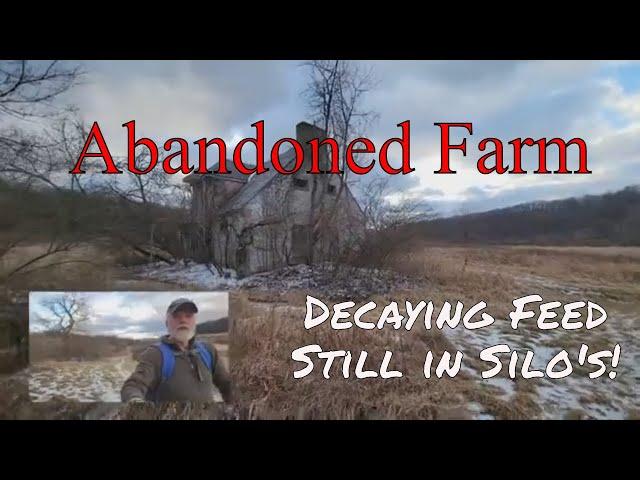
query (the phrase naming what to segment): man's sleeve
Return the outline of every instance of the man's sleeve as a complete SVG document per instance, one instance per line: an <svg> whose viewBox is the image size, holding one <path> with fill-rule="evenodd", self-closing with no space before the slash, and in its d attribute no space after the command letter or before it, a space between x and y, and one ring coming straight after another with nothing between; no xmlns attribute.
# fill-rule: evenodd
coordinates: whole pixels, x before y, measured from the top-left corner
<svg viewBox="0 0 640 480"><path fill-rule="evenodd" d="M150 347L141 354L140 360L134 371L129 378L125 381L121 391L121 398L124 403L136 398L144 400L149 390L154 390L157 386L159 382L160 374L161 353L156 347Z"/></svg>
<svg viewBox="0 0 640 480"><path fill-rule="evenodd" d="M230 375L215 346L209 343L210 347L214 356L215 361L213 369L213 382L220 392L223 398L224 402L229 403L232 401L231 388L231 380Z"/></svg>

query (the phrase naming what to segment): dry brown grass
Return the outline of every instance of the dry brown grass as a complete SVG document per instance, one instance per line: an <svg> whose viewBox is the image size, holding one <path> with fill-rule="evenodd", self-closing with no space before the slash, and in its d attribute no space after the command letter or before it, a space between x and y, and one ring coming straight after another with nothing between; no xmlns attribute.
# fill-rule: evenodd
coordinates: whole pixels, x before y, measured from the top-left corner
<svg viewBox="0 0 640 480"><path fill-rule="evenodd" d="M335 331L325 324L308 331L303 328L305 292L289 291L275 295L270 292L242 292L232 296L231 314L233 325L230 348L231 367L238 393L238 404L243 418L332 418L347 419L380 418L390 419L405 418L466 418L470 415L465 406L474 401L481 404L486 412L500 419L519 419L534 418L541 413L534 383L516 380L513 395L507 399L490 387L476 381L463 372L453 378L425 379L422 372L425 353L432 349L437 361L443 350L456 350L440 332L415 329L409 332L389 329L366 331L359 329ZM466 306L485 299L492 314L505 317L512 308L512 300L525 294L540 293L546 300L575 301L575 293L557 286L587 286L590 299L607 298L617 295L626 301L632 300L639 286L629 281L640 274L640 263L623 249L614 253L600 254L590 250L507 247L435 247L425 245L408 253L396 253L387 266L403 274L421 281L421 286L372 298L381 307L392 301L433 300L436 314L444 301L462 301ZM293 349L317 342L325 351L350 349L355 359L361 350L367 350L373 368L378 367L386 349L394 351L392 364L405 374L401 379L344 379L341 375L341 362L332 366L332 378L326 380L321 373L324 362L315 360L314 372L300 380L293 379L293 371L302 366L290 359ZM561 335L551 341L563 347L577 340L568 335ZM536 329L523 325L518 336L540 335ZM464 352L472 354L462 362L477 368L476 352Z"/></svg>
<svg viewBox="0 0 640 480"><path fill-rule="evenodd" d="M132 280L131 275L122 268L144 262L149 262L148 258L121 244L107 238L101 238L86 242L81 242L70 247L68 251L62 251L44 257L9 278L7 274L17 267L45 253L50 244L44 242L19 244L0 258L0 295L26 297L28 291L99 291L122 290L164 290L176 287L163 282Z"/></svg>
<svg viewBox="0 0 640 480"><path fill-rule="evenodd" d="M290 302L270 303L246 293L238 293L232 296L231 314L233 318L230 349L230 360L240 413L243 418L280 419L413 419L464 418L470 416L464 407L468 392L474 388L462 373L453 378L424 379L423 368L426 352L431 349L437 362L445 349L453 352L453 348L439 331L427 332L420 330L399 333L394 330L368 331L357 329L335 331L325 324L308 331L304 329L304 294L290 293ZM312 343L319 344L325 351L350 349L353 356L350 379L342 377L341 362L334 362L328 380L321 375L324 362L317 362L313 372L303 379L293 379L293 372L301 366L290 359L293 349ZM361 350L368 351L367 368L377 370L386 349L393 352L391 367L403 371L404 377L396 379L357 379L353 374L353 367ZM379 304L378 315L385 303L382 298L373 298Z"/></svg>
<svg viewBox="0 0 640 480"><path fill-rule="evenodd" d="M462 371L455 378L425 379L422 370L426 351L432 349L437 360L444 350L454 351L455 347L438 332L415 328L409 332L390 329L367 331L356 329L336 332L324 324L307 332L303 326L306 291L256 291L237 292L231 295L230 319L232 331L229 347L230 364L237 395L236 409L240 418L428 419L469 418L468 402L479 402L488 413L499 419L534 418L540 411L533 381L516 381L513 396L507 399L494 388L483 385ZM438 247L423 245L393 256L388 267L421 281L419 286L401 291L395 290L373 298L380 308L392 300L433 300L437 310L443 302L460 300L469 305L481 300L488 301L492 315L506 315L512 306L511 301L522 294L539 293L549 300L575 300L575 294L564 292L559 286L573 285L587 290L590 300L604 299L607 310L612 305L637 312L640 283L633 280L640 275L640 265L633 251L622 249L601 254L593 250L528 247ZM342 378L339 361L332 368L332 379L322 378L323 362L316 361L314 372L304 379L294 380L292 372L301 366L291 360L291 352L296 348L316 342L326 350L350 349L354 355L353 366L361 349L369 353L367 367L377 368L385 350L393 351L391 367L401 370L406 376L391 380ZM107 414L117 418L229 418L230 414L215 407L166 406L161 409L123 409ZM20 399L3 399L12 406L0 413L3 418L17 415L23 418L85 418L101 414L99 407L52 405L48 413L40 405L30 412ZM559 337L551 340L550 346L573 346L571 338ZM566 413L566 418L584 418L583 405L577 404L574 411ZM474 368L474 360L465 349L465 363ZM523 329L518 335L538 335L535 330ZM585 402L603 402L607 399L584 397ZM629 418L637 418L638 411L629 411ZM5 390L5 396L18 394Z"/></svg>
<svg viewBox="0 0 640 480"><path fill-rule="evenodd" d="M238 407L242 418L260 419L462 419L471 417L467 407L469 401L476 401L483 405L486 411L497 418L508 419L530 418L539 411L526 388L520 389L514 399L501 400L491 388L482 388L463 371L453 378L446 377L425 379L423 373L425 355L430 349L434 354L434 365L445 350L454 353L455 347L437 330L414 329L408 332L389 329L369 331L358 329L335 331L325 324L308 331L303 328L304 308L285 303L273 304L266 303L245 293L235 294L232 312L234 320L230 349L230 361L237 392ZM313 373L302 379L293 379L293 372L302 366L291 360L291 353L294 349L312 343L319 344L325 351L349 349L354 356L350 378L346 379L342 376L341 361L331 367L329 380L322 376L324 362L316 360ZM353 376L353 366L361 350L368 351L367 366L376 371L386 349L393 352L391 367L403 371L404 377L396 379L358 379ZM373 298L380 307L386 303L380 298ZM370 314L375 318L376 310Z"/></svg>
<svg viewBox="0 0 640 480"><path fill-rule="evenodd" d="M67 252L62 252L46 257L7 279L3 286L10 292L14 292L21 296L26 296L26 292L37 290L51 290L55 291L64 290L91 290L106 286L112 283L116 270L110 258L96 245L83 245L73 248ZM5 273L26 262L44 253L47 248L47 244L32 244L17 247L4 256L0 264L0 278Z"/></svg>
<svg viewBox="0 0 640 480"><path fill-rule="evenodd" d="M582 290L589 294L592 300L624 301L633 298L640 298L640 272L639 249L634 247L625 248L619 247L549 247L495 246L441 247L424 244L409 252L396 254L387 266L404 274L427 279L436 290L444 289L452 295L477 299L478 295L498 306L509 302L520 294L551 292L557 299L572 297L567 292Z"/></svg>
<svg viewBox="0 0 640 480"><path fill-rule="evenodd" d="M142 350L155 340L144 341L108 336L40 334L30 334L29 341L29 357L31 363L49 360L63 361L68 360L75 360L80 361L100 359L119 356L126 354L131 350Z"/></svg>
<svg viewBox="0 0 640 480"><path fill-rule="evenodd" d="M417 257L433 262L439 259L448 263L444 271L451 272L457 269L462 270L465 260L467 264L467 273L472 273L485 275L492 272L497 268L508 273L529 274L566 281L575 280L601 280L607 282L626 282L636 280L640 274L640 248L632 247L569 247L507 246L437 247L423 245L421 250L415 252Z"/></svg>

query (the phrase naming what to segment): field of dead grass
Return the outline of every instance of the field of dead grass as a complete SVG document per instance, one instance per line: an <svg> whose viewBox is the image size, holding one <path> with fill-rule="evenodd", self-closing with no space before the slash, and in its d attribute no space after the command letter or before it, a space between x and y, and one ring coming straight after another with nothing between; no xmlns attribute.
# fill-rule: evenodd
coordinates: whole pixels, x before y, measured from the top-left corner
<svg viewBox="0 0 640 480"><path fill-rule="evenodd" d="M124 381L134 369L139 354L156 340L136 340L104 336L35 334L31 336L30 367L12 375L0 376L0 418L27 419L209 419L231 418L234 409L224 408L215 401L210 404L194 405L177 402L169 403L158 406L120 404L120 390ZM219 360L229 367L228 354L228 334L215 334L199 335L200 339L215 345L220 356Z"/></svg>
<svg viewBox="0 0 640 480"><path fill-rule="evenodd" d="M392 301L432 300L436 306L435 315L444 301L455 303L458 299L468 306L484 299L497 320L496 326L471 333L464 330L427 331L416 329L397 333L391 329L368 331L357 329L335 331L325 324L308 331L303 328L306 291L290 291L276 296L267 292L243 292L234 296L233 325L230 355L242 418L419 418L423 419L466 418L524 419L529 418L634 418L640 406L637 391L640 356L640 281L640 262L635 248L610 250L586 249L494 246L488 247L436 247L425 245L393 257L388 267L415 280L415 286L371 297L381 307ZM579 369L564 381L509 379L506 374L484 381L479 372L488 368L477 359L480 349L502 342L520 350L531 349L546 360L563 348L573 352L583 341L593 347L610 348L618 341L624 353L616 382L605 378L591 380ZM514 332L505 318L512 309L512 299L534 293L540 294L547 301L556 300L564 302L587 300L598 302L610 315L605 327L578 335L564 331L542 332L528 324ZM325 351L350 349L356 359L360 350L368 351L374 370L379 364L386 349L394 352L392 363L406 375L398 379L345 379L340 376L340 366L333 365L331 378L324 379L319 361L310 375L300 380L293 379L293 370L302 367L291 360L292 350L308 344L319 344ZM422 372L425 353L432 349L436 361L444 350L464 350L466 367L455 378L425 379Z"/></svg>
<svg viewBox="0 0 640 480"><path fill-rule="evenodd" d="M583 343L595 349L611 349L617 342L622 346L622 357L615 382L605 377L594 380L587 379L585 369L578 366L575 374L560 381L513 381L509 379L481 383L479 385L496 384L504 390L509 400L526 394L531 406L530 415L543 418L636 418L640 401L637 391L640 377L640 247L568 247L508 246L438 247L423 245L408 254L395 256L393 267L406 274L427 275L432 283L428 293L429 298L469 301L485 300L500 318L495 328L478 330L473 336L462 330L454 330L447 336L453 343L476 354L484 347L503 342L521 351L530 349L546 360L563 348L574 355ZM590 331L575 332L562 330L540 331L531 323L525 323L516 331L511 329L506 316L513 307L511 300L528 294L540 294L545 301L573 302L590 300L597 303L607 311L608 319L603 326Z"/></svg>
<svg viewBox="0 0 640 480"><path fill-rule="evenodd" d="M29 359L31 363L43 362L51 360L56 361L87 361L120 356L128 353L131 348L137 345L146 346L149 342L109 336L69 335L42 333L31 333L29 339Z"/></svg>
<svg viewBox="0 0 640 480"><path fill-rule="evenodd" d="M528 247L494 246L445 247L419 245L393 256L386 267L411 279L409 283L370 297L381 307L391 301L432 300L437 308L445 301L463 301L466 306L485 299L501 328L479 330L477 336L463 330L449 332L414 330L397 335L392 329L371 332L358 329L335 331L324 325L307 332L303 326L306 289L252 289L232 293L230 313L232 331L228 346L229 363L236 388L236 403L231 412L216 406L175 406L146 410L86 404L50 403L37 405L25 401L24 385L17 377L2 378L0 418L253 418L414 419L483 418L512 419L543 418L637 418L639 410L637 390L640 359L640 262L637 248ZM622 357L616 380L591 381L577 372L566 382L512 380L503 375L487 381L478 378L480 365L474 359L480 349L501 340L517 348L532 348L546 353L559 348L576 349L582 341L608 349L617 341L622 345ZM572 301L589 299L602 305L610 315L605 327L581 337L563 331L549 336L527 326L515 333L504 319L511 309L513 298L537 292L547 300ZM350 349L356 359L360 349L368 352L367 368L377 369L386 349L394 352L391 364L406 375L399 379L342 379L335 364L330 379L323 378L318 363L312 374L300 380L293 379L293 371L300 367L290 359L293 349L316 342L326 350ZM102 258L109 269L86 268L85 274L81 263L65 274L44 269L37 287L44 289L86 289L87 285L95 285L95 289L163 289L172 285L149 281L142 284L127 277L100 248L83 252L94 260ZM433 349L436 362L442 351L464 350L466 367L455 378L425 379L422 373L425 352Z"/></svg>
<svg viewBox="0 0 640 480"><path fill-rule="evenodd" d="M445 418L457 410L463 415L462 400L455 401L466 387L465 378L457 377L448 381L428 381L421 377L423 359L427 349L440 351L450 347L445 338L436 332L430 335L417 334L401 338L390 331L374 332L358 330L333 331L323 325L309 332L304 331L303 323L305 294L293 293L281 297L280 303L272 303L268 293L240 293L233 296L231 309L234 321L231 333L230 363L242 418L259 419L310 419ZM340 350L348 347L355 354L361 350L368 352L371 363L368 367L374 369L379 366L386 349L397 351L391 363L402 371L412 372L402 378L389 380L344 378L333 371L332 377L326 380L318 369L303 379L297 380L293 378L294 365L290 358L294 349L310 343L318 344L325 350Z"/></svg>

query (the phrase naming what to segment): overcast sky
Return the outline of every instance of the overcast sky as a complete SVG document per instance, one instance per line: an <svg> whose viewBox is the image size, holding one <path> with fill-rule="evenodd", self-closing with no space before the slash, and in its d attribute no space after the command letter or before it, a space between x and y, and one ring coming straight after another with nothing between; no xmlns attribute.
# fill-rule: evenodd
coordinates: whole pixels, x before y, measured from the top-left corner
<svg viewBox="0 0 640 480"><path fill-rule="evenodd" d="M379 120L367 133L378 145L399 133L398 122L411 120L411 161L416 170L409 175L392 177L397 192L431 204L444 214L484 210L535 200L546 200L577 195L602 193L640 182L640 62L557 61L365 61L374 68L379 83L366 99L366 108L379 112ZM265 119L267 145L282 137L295 136L295 123L307 119L304 100L301 95L308 74L298 61L91 61L83 64L87 73L84 83L71 92L68 99L78 106L85 122L99 121L109 145L118 151L126 138L125 122L135 118L138 134L160 139L177 136L189 139L221 137L233 145L240 139L253 134L252 122ZM570 139L578 135L588 143L590 175L481 175L476 169L475 145L484 137L499 137L506 143L513 138L526 136ZM459 172L455 175L434 175L439 163L439 131L433 122L473 122L475 134L468 139L469 155L464 159L454 154L453 168ZM505 151L508 160L512 156L508 147ZM454 134L453 143L463 138Z"/></svg>
<svg viewBox="0 0 640 480"><path fill-rule="evenodd" d="M108 335L132 338L141 338L156 337L166 333L165 318L167 306L176 298L185 297L194 301L198 307L197 322L199 323L228 316L228 292L81 292L77 294L89 305L90 319L78 325L77 332L96 335ZM52 317L46 306L47 300L60 296L61 292L31 292L29 300L29 324L31 332L40 332L46 330L46 324L39 319Z"/></svg>

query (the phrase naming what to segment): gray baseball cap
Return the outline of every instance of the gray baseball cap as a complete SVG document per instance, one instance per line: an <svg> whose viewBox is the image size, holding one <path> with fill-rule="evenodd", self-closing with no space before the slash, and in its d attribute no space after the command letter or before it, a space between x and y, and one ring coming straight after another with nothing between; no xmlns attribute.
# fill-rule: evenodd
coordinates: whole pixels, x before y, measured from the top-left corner
<svg viewBox="0 0 640 480"><path fill-rule="evenodd" d="M185 298L179 298L173 301L172 301L167 310L167 314L174 314L176 311L188 309L196 313L199 311L196 305L192 300Z"/></svg>

